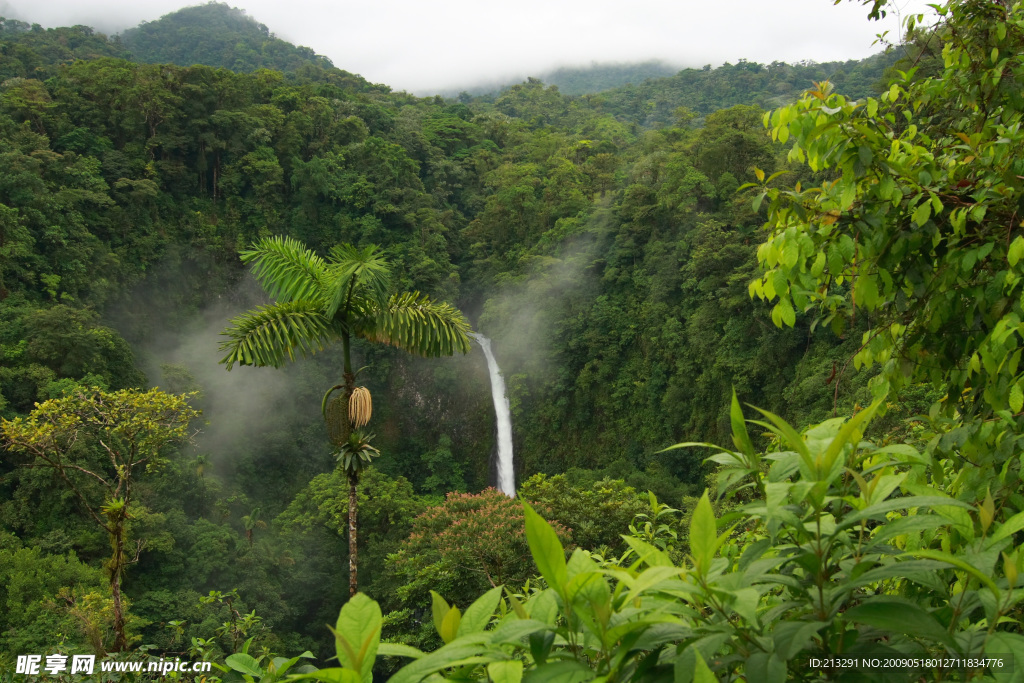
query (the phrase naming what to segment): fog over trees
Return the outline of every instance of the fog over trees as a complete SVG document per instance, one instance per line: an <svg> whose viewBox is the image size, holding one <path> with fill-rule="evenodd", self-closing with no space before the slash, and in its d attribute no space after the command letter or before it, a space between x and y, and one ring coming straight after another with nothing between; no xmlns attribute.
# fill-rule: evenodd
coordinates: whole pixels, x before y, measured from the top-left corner
<svg viewBox="0 0 1024 683"><path fill-rule="evenodd" d="M617 61L425 98L372 82L224 4L187 8L113 37L86 26L46 28L13 18L0 21L0 549L0 678L46 676L47 655L69 681L75 654L110 662L208 661L211 672L179 674L181 680L299 680L688 681L877 680L885 660L887 680L1018 680L1024 671L1020 575L1024 571L1020 444L1024 434L1022 154L1024 16L1020 4L954 0L935 17L906 16L904 43L867 59L816 64L744 61L690 69ZM511 408L516 497L496 491L496 422L487 363L471 332L489 337ZM882 0L856 5L862 16L895 11ZM125 680L156 680L157 673L122 671Z"/></svg>

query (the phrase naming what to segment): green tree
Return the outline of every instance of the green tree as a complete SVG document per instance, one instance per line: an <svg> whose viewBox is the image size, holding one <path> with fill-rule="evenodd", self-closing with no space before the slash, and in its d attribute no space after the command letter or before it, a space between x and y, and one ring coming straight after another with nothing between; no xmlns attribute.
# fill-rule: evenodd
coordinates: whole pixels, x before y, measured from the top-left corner
<svg viewBox="0 0 1024 683"><path fill-rule="evenodd" d="M143 539L136 540L136 548L129 548L129 523L138 474L161 468L166 462L166 450L169 445L188 439L188 423L200 414L188 406L189 395L173 395L154 389L148 391L124 390L110 393L93 388L39 404L29 416L0 421L0 435L6 447L30 456L29 466L51 469L76 496L88 514L109 535L111 556L107 564L114 614L114 651L127 650L126 619L121 590L122 577L126 567L137 559L145 544Z"/></svg>
<svg viewBox="0 0 1024 683"><path fill-rule="evenodd" d="M913 69L898 77L880 97L851 102L823 82L797 102L764 118L775 140L793 142L789 159L809 166L824 182L786 190L771 187L762 173L763 192L754 203L767 205L771 235L757 252L766 273L749 285L751 294L776 303L772 315L776 325L794 326L797 312L819 311L818 324L829 324L839 334L856 324L864 330L854 366L880 366L875 394L926 380L945 393L931 414L948 418L952 433L939 445L969 464L961 480L983 498L995 471L1008 490L1019 490L1021 475L1016 456L1024 426L1024 373L1019 362L1024 346L1024 233L1020 214L1024 203L1024 128L1024 17L1020 5L964 0L945 7L931 37L943 44L944 67L934 76L917 77ZM1018 497L1003 514L1024 508ZM873 11L880 12L885 2L875 1Z"/></svg>
<svg viewBox="0 0 1024 683"><path fill-rule="evenodd" d="M469 351L469 324L458 310L446 303L435 302L417 292L389 293L390 267L374 244L361 249L346 244L333 247L325 260L293 239L280 236L261 240L242 254L243 262L252 264L252 273L277 303L255 309L233 320L221 348L229 353L221 360L230 370L233 364L278 367L299 355L311 354L334 342L341 341L344 359L342 382L324 395L325 418L328 398L334 389L343 389L343 395L330 404L338 416L339 430L332 436L349 482L349 583L351 596L357 593L357 485L360 471L375 451L361 432L354 433L348 404L356 388L351 358L351 343L355 337L388 344L427 358Z"/></svg>

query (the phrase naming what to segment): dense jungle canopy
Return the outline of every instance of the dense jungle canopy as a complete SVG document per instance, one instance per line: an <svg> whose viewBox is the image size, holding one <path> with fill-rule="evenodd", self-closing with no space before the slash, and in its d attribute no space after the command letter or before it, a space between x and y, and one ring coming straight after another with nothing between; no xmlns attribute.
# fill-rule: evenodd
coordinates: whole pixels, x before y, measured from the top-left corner
<svg viewBox="0 0 1024 683"><path fill-rule="evenodd" d="M660 65L558 71L563 89L534 78L493 92L421 98L368 82L221 3L188 8L110 38L84 26L51 29L0 18L0 664L1 682L25 653L173 656L219 662L223 680L281 680L285 659L308 650L323 680L426 680L816 680L809 655L1004 656L1017 667L990 680L1024 680L1021 598L1023 372L1024 184L1024 11L1009 2L953 0L934 27L912 27L904 46L855 63L737 63L645 77ZM259 289L239 254L282 234L316 255L373 253L390 272L366 302L409 291L450 304L492 340L509 391L519 487L516 500L493 491L494 410L481 351L412 355L387 343L389 318L326 347L280 369L218 366L221 331L247 310L315 292L332 320L351 272L303 267L307 283ZM379 452L353 483L325 429L326 390L349 381L348 352L374 405L365 444ZM359 596L348 592L350 483L358 501ZM344 648L384 637L377 659ZM888 680L929 680L938 674L906 669Z"/></svg>

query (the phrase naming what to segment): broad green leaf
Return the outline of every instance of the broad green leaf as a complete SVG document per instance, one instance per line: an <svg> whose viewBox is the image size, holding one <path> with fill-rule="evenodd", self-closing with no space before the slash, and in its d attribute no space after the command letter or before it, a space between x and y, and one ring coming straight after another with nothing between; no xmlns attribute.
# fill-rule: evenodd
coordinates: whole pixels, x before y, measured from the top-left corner
<svg viewBox="0 0 1024 683"><path fill-rule="evenodd" d="M264 673L257 660L248 654L242 653L238 653L227 656L225 663L232 669L241 673L253 676L257 678L262 677Z"/></svg>
<svg viewBox="0 0 1024 683"><path fill-rule="evenodd" d="M748 659L744 670L748 681L752 683L756 681L766 683L785 683L788 674L786 664L774 654L759 652L751 655Z"/></svg>
<svg viewBox="0 0 1024 683"><path fill-rule="evenodd" d="M440 634L444 620L451 608L441 595L432 590L430 592L432 600L432 619L437 633Z"/></svg>
<svg viewBox="0 0 1024 683"><path fill-rule="evenodd" d="M549 624L554 625L558 615L559 609L558 600L554 589L546 589L531 597L527 604L529 614L529 618Z"/></svg>
<svg viewBox="0 0 1024 683"><path fill-rule="evenodd" d="M710 669L699 652L696 652L693 683L718 683L718 679Z"/></svg>
<svg viewBox="0 0 1024 683"><path fill-rule="evenodd" d="M369 681L380 640L382 615L379 605L363 593L356 593L341 609L334 631L336 646L336 655L342 667L351 669L359 673L363 680Z"/></svg>
<svg viewBox="0 0 1024 683"><path fill-rule="evenodd" d="M523 662L518 660L513 661L493 662L487 666L488 675L493 683L521 683L523 676Z"/></svg>
<svg viewBox="0 0 1024 683"><path fill-rule="evenodd" d="M1010 266L1014 266L1024 258L1024 236L1017 236L1011 243L1007 253L1007 260Z"/></svg>
<svg viewBox="0 0 1024 683"><path fill-rule="evenodd" d="M929 202L922 202L915 210L913 214L913 221L919 226L923 226L928 220L931 214L931 210L932 208Z"/></svg>
<svg viewBox="0 0 1024 683"><path fill-rule="evenodd" d="M779 312L780 319L787 327L794 327L796 318L794 310L788 298L789 297L782 297L776 307Z"/></svg>
<svg viewBox="0 0 1024 683"><path fill-rule="evenodd" d="M919 637L951 646L953 641L948 631L931 613L908 601L875 596L856 606L845 611L844 617L848 620L892 632Z"/></svg>
<svg viewBox="0 0 1024 683"><path fill-rule="evenodd" d="M997 632L989 636L985 643L985 656L991 658L1000 658L1004 659L1004 665L997 674L993 669L993 679L999 683L1024 683L1024 636L1018 633Z"/></svg>
<svg viewBox="0 0 1024 683"><path fill-rule="evenodd" d="M552 528L529 504L524 502L525 532L531 553L538 568L550 587L560 592L564 592L567 577L567 573L564 549L555 532Z"/></svg>
<svg viewBox="0 0 1024 683"><path fill-rule="evenodd" d="M462 616L458 629L457 635L461 636L470 633L484 630L495 612L501 597L502 587L495 587L473 602Z"/></svg>
<svg viewBox="0 0 1024 683"><path fill-rule="evenodd" d="M1013 412L1018 413L1024 408L1024 394L1019 383L1015 383L1010 389L1009 400L1009 406Z"/></svg>
<svg viewBox="0 0 1024 683"><path fill-rule="evenodd" d="M445 616L442 622L439 634L445 643L450 643L457 637L459 628L461 621L461 614L457 607L453 606Z"/></svg>

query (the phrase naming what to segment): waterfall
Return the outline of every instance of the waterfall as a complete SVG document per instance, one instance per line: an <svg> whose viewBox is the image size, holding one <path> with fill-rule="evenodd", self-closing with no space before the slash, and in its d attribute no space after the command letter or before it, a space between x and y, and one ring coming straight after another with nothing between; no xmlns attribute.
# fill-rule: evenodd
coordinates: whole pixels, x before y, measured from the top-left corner
<svg viewBox="0 0 1024 683"><path fill-rule="evenodd" d="M490 377L492 397L495 409L497 426L498 480L498 489L510 497L515 497L515 492L510 407L506 393L504 381L497 363L492 353L490 340L485 336L478 334L469 335L480 345L486 357Z"/></svg>

